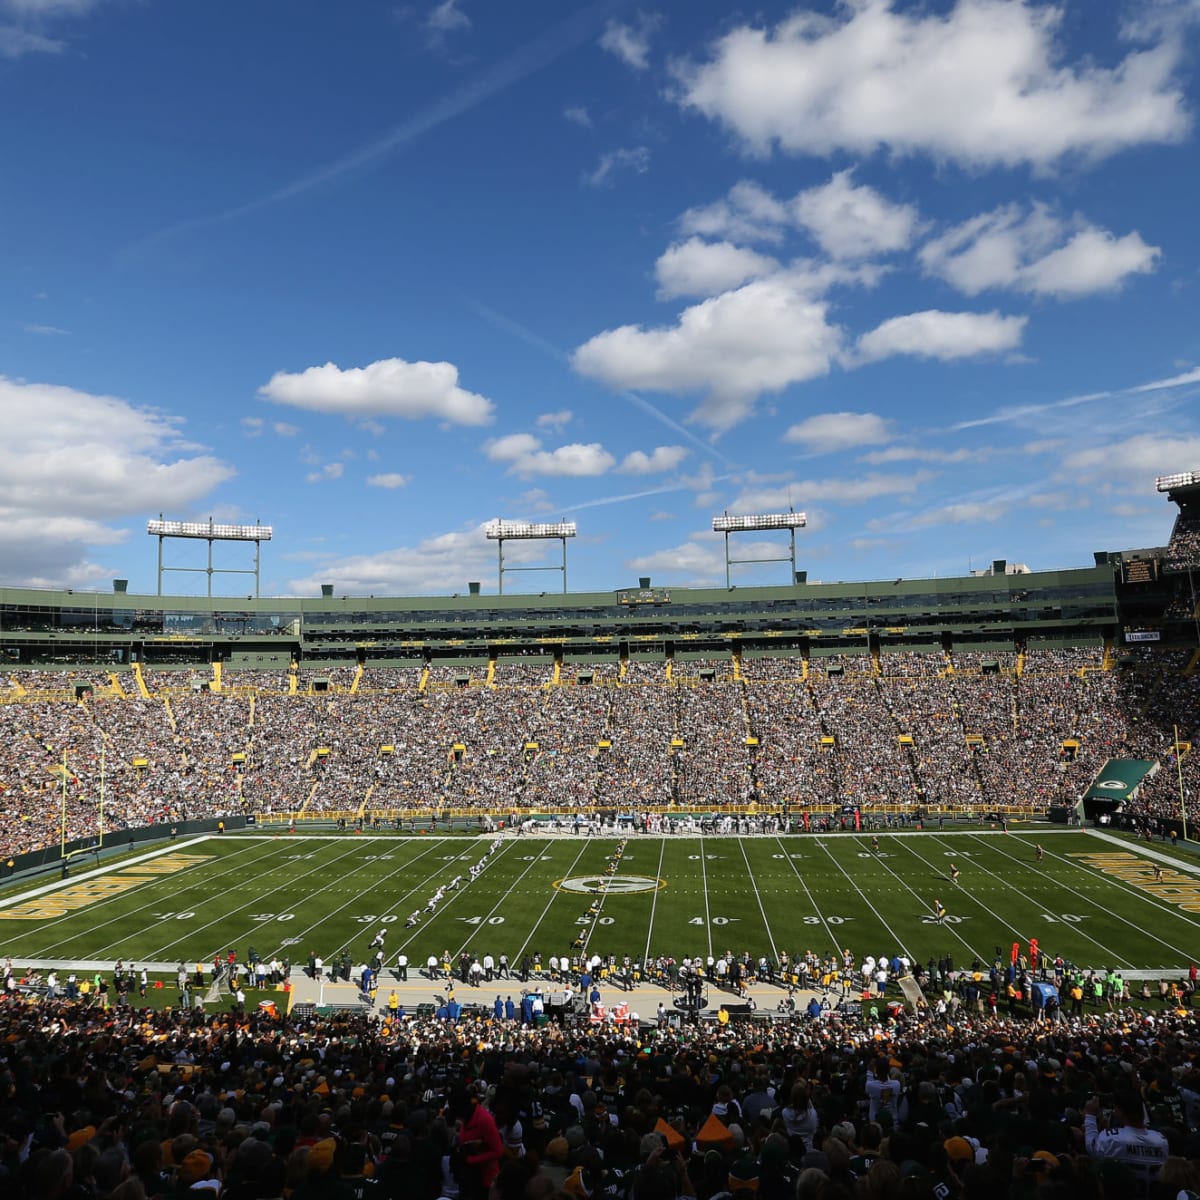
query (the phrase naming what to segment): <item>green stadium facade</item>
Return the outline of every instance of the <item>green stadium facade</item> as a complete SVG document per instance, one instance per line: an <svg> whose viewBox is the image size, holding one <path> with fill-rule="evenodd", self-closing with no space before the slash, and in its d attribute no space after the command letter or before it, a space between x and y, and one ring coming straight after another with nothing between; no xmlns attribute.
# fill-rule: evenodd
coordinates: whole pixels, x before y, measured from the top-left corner
<svg viewBox="0 0 1200 1200"><path fill-rule="evenodd" d="M225 670L474 664L519 655L525 662L708 658L728 654L822 655L954 648L997 652L1034 645L1131 644L1196 645L1197 621L1191 572L1160 572L1155 550L1096 555L1096 565L1087 568L1014 573L1000 560L986 573L953 578L837 583L794 582L791 586L702 589L651 586L650 579L611 592L498 596L471 589L451 596L388 597L337 596L244 599L0 588L0 665L19 670L125 670L135 663L160 671L222 663Z"/></svg>

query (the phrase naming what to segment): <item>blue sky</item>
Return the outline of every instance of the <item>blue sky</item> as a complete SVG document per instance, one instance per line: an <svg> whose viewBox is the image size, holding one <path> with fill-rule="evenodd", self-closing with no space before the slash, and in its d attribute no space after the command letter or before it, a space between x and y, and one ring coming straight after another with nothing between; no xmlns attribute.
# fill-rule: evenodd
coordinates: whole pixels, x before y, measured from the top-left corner
<svg viewBox="0 0 1200 1200"><path fill-rule="evenodd" d="M1174 511L1154 490L1155 475L1200 468L1197 192L1197 0L791 4L490 2L54 0L0 0L0 580L104 588L113 575L152 591L156 548L143 532L148 516L269 522L277 534L263 556L265 593L456 593L472 578L495 590L495 552L481 528L491 517L577 520L571 588L607 590L648 574L665 585L724 583L723 544L710 522L720 512L806 511L797 557L814 581L960 574L1000 556L1038 568L1090 565L1093 551L1165 543ZM784 582L785 566L740 567L737 583ZM738 556L783 553L784 543L741 541ZM529 574L513 587L549 590L556 577ZM514 562L536 563L537 546L514 547Z"/></svg>

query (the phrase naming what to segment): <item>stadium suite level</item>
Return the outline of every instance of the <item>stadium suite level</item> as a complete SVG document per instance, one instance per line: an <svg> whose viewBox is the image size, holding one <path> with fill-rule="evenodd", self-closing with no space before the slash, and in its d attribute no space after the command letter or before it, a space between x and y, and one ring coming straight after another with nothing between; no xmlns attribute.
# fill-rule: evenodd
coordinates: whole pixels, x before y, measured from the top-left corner
<svg viewBox="0 0 1200 1200"><path fill-rule="evenodd" d="M165 669L223 663L229 670L357 665L402 666L472 664L518 656L524 661L614 661L625 658L676 658L750 653L885 653L889 650L1010 650L1022 644L1119 644L1126 626L1153 633L1167 645L1196 641L1191 609L1178 616L1175 592L1188 576L1159 576L1142 583L1125 583L1122 556L1099 556L1106 560L1090 568L1009 574L1001 561L986 574L954 578L811 584L799 579L790 586L717 589L641 587L598 593L496 596L473 593L442 597L329 597L247 599L0 589L0 660L11 668L123 668L135 663Z"/></svg>

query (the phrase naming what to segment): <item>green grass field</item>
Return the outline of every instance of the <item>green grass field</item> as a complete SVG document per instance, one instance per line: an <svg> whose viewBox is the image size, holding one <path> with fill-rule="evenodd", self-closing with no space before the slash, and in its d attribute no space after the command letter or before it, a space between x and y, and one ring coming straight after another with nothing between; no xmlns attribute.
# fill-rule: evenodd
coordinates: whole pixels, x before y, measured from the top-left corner
<svg viewBox="0 0 1200 1200"><path fill-rule="evenodd" d="M868 835L773 837L632 837L613 877L604 872L617 843L610 839L527 836L504 841L477 879L468 881L468 867L486 851L489 839L352 835L249 835L200 838L128 856L70 879L8 889L0 899L0 953L21 961L52 959L194 963L230 949L305 961L311 949L327 958L347 946L359 962L382 922L388 926L388 963L403 947L414 965L444 951L506 952L516 964L524 954L565 953L583 930L589 950L641 958L749 951L755 954L850 948L858 955L900 952L920 961L950 953L961 966L1036 937L1043 951L1083 966L1177 972L1200 950L1200 878L1190 857L1156 845L1165 876L1157 881L1143 847L1077 830L1032 833L883 833L875 855ZM414 929L405 928L407 914L423 906L435 889L461 873L465 882ZM947 906L947 923L938 926L931 911L936 898ZM957 885L948 876L951 861L961 869ZM1037 841L1045 847L1044 862L1034 862Z"/></svg>

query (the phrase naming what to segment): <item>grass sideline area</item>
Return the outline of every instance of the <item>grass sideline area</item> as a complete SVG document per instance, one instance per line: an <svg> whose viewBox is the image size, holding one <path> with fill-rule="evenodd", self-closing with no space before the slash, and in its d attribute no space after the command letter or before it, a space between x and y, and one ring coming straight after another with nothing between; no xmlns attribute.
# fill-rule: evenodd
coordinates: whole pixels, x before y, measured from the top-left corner
<svg viewBox="0 0 1200 1200"><path fill-rule="evenodd" d="M899 952L920 963L949 954L962 967L1036 938L1043 952L1089 969L1107 967L1172 979L1186 972L1200 934L1200 872L1193 856L1088 831L1045 829L1016 832L879 832L877 851L870 833L786 836L630 836L611 874L609 868L621 842L610 837L506 836L475 878L468 877L492 839L299 832L194 838L136 853L62 880L8 888L0 898L0 953L15 960L116 961L192 966L229 950L304 963L311 951L329 959L347 947L357 963L365 959L371 939L385 927L388 965L403 948L416 970L430 954L506 953L515 966L525 956L569 953L582 934L589 952L635 959L749 952L755 957L850 949L858 957ZM405 920L457 876L463 881L412 929ZM938 899L947 909L943 923L933 913Z"/></svg>

